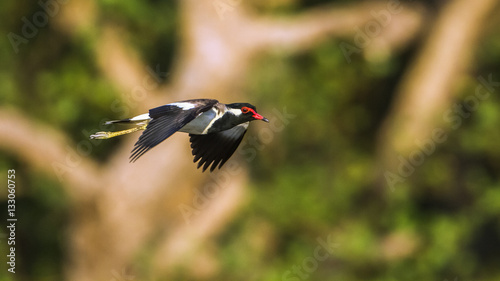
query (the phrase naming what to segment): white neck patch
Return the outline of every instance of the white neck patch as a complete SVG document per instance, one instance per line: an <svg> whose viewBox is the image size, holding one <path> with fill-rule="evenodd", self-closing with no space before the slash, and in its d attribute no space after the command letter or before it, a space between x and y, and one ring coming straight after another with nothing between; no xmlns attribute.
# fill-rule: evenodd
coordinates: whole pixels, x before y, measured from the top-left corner
<svg viewBox="0 0 500 281"><path fill-rule="evenodd" d="M228 111L235 115L236 116L240 116L242 113L241 109L228 108Z"/></svg>

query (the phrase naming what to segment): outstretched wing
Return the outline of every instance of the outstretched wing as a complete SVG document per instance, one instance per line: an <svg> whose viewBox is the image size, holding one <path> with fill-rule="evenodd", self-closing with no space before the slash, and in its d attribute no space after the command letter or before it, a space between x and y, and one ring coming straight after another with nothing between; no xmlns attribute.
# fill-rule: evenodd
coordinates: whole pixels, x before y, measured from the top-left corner
<svg viewBox="0 0 500 281"><path fill-rule="evenodd" d="M203 135L198 135L190 134L190 138L192 153L195 156L194 159L195 164L199 159L198 168L200 168L203 164L203 172L211 165L210 171L212 172L218 165L219 170L223 165L232 155L241 142L250 122L245 122L230 129L214 133Z"/></svg>
<svg viewBox="0 0 500 281"><path fill-rule="evenodd" d="M149 115L151 119L146 128L135 144L130 157L130 162L134 162L145 153L179 130L194 119L200 114L212 108L219 101L213 100L203 99L205 100L191 100L173 103L165 105L149 110Z"/></svg>

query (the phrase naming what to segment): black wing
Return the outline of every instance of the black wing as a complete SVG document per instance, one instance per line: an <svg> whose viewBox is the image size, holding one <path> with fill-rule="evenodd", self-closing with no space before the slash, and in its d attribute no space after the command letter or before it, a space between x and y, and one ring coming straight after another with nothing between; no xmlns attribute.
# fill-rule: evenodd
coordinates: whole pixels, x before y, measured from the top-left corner
<svg viewBox="0 0 500 281"><path fill-rule="evenodd" d="M149 114L152 119L148 124L145 130L135 144L130 157L130 162L134 162L145 153L176 132L194 119L200 114L208 110L219 102L216 100L203 99L205 100L194 100L184 101L181 103L186 103L188 102L193 104L193 108L184 108L174 105L182 102L179 102L165 105L149 110Z"/></svg>
<svg viewBox="0 0 500 281"><path fill-rule="evenodd" d="M203 165L203 171L205 171L211 164L210 173L218 166L219 170L223 165L231 156L241 142L246 132L249 122L247 122L236 126L228 130L218 132L204 135L198 135L190 134L190 138L192 153L195 157L193 162L201 161L198 164L198 168Z"/></svg>

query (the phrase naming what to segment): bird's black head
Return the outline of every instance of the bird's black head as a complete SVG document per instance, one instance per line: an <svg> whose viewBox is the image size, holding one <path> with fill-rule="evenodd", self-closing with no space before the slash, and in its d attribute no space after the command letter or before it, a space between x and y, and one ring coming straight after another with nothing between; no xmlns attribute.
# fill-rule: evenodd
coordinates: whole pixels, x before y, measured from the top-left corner
<svg viewBox="0 0 500 281"><path fill-rule="evenodd" d="M228 106L226 107L243 122L251 121L256 120L261 120L265 122L269 122L269 120L261 115L257 113L255 106L252 105L248 103L234 103L226 105Z"/></svg>

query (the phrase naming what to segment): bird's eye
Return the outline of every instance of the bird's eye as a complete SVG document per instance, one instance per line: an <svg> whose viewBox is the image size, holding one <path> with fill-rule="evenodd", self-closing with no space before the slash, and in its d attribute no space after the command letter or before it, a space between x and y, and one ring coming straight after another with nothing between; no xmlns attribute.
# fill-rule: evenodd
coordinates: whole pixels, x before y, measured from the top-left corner
<svg viewBox="0 0 500 281"><path fill-rule="evenodd" d="M241 110L243 114L245 114L249 112L250 111L248 107L242 107Z"/></svg>

